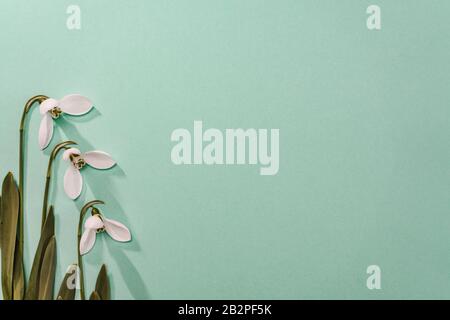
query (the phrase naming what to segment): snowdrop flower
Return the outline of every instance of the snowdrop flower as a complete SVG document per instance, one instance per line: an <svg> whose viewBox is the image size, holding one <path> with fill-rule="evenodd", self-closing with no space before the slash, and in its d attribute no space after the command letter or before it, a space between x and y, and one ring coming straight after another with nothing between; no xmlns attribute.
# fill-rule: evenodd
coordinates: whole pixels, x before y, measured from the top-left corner
<svg viewBox="0 0 450 320"><path fill-rule="evenodd" d="M129 230L126 226L121 223L114 220L108 219L101 214L98 209L94 208L92 210L92 216L87 219L84 225L85 230L84 231L79 244L80 248L80 254L83 255L89 252L94 246L97 234L105 232L115 240L121 242L127 242L131 240L131 234Z"/></svg>
<svg viewBox="0 0 450 320"><path fill-rule="evenodd" d="M81 153L79 149L75 148L68 148L63 154L63 160L69 161L69 166L66 171L64 177L64 189L69 198L75 200L81 193L83 185L83 180L80 171L87 164L92 167L98 169L108 169L112 167L116 164L109 154L102 151L92 151L84 153Z"/></svg>
<svg viewBox="0 0 450 320"><path fill-rule="evenodd" d="M93 105L91 101L85 97L77 94L72 94L64 97L60 100L49 98L43 101L40 105L40 113L42 116L39 132L39 145L42 150L46 148L52 139L53 133L53 121L59 118L64 113L76 116L82 115L88 113L92 109Z"/></svg>

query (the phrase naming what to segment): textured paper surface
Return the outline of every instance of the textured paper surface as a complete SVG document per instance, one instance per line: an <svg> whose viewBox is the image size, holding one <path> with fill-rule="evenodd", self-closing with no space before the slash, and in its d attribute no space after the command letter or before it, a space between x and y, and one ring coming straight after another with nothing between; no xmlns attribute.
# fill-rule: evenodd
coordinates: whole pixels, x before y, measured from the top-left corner
<svg viewBox="0 0 450 320"><path fill-rule="evenodd" d="M449 298L450 232L450 147L450 74L449 59L450 46L449 1L258 1L254 0L190 1L75 1L81 8L81 30L68 30L66 26L68 2L7 0L0 3L0 96L0 174L18 170L18 126L23 105L31 95L42 94L58 98L70 93L80 93L93 101L95 109L86 116L58 118L51 146L67 137L78 142L84 150L105 150L119 163L107 172L88 168L83 174L85 182L83 194L73 203L63 192L64 161L57 161L50 200L55 204L58 265L57 284L64 276L65 268L76 260L76 232L79 209L90 199L104 199L106 215L127 225L134 236L131 243L118 243L102 235L84 261L89 293L102 263L106 263L111 279L112 298L137 299L202 299L404 298ZM170 159L172 130L180 127L192 130L194 120L202 120L205 128L280 128L280 170L276 176L259 176L258 166L175 166ZM38 237L43 190L49 147L42 154L37 143L40 115L36 107L30 118L28 134L25 266L29 272ZM382 30L368 31L366 9L372 3L382 7ZM377 264L382 269L382 289L370 291L366 286L366 267Z"/></svg>

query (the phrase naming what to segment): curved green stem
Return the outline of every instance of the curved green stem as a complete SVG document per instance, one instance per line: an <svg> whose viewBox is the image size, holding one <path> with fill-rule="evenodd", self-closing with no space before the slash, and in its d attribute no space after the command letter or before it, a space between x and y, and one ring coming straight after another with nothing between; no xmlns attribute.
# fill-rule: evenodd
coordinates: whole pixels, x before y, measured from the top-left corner
<svg viewBox="0 0 450 320"><path fill-rule="evenodd" d="M82 262L82 258L80 250L80 243L82 235L82 227L84 218L89 208L93 208L96 205L100 204L104 204L104 202L99 200L94 200L89 202L84 205L80 212L80 215L78 227L78 239L77 244L78 260L78 264L80 276L80 296L81 300L85 300L84 274L84 271Z"/></svg>
<svg viewBox="0 0 450 320"><path fill-rule="evenodd" d="M25 123L26 117L29 112L31 108L36 102L41 103L49 97L42 95L38 95L29 99L25 105L21 120L19 129L20 133L19 152L19 215L18 219L19 227L19 245L18 249L21 254L23 254L23 244L24 240L23 231L24 231L23 226L24 197L24 161L25 133Z"/></svg>
<svg viewBox="0 0 450 320"><path fill-rule="evenodd" d="M48 210L48 199L49 195L50 185L52 174L52 166L55 159L58 154L62 149L66 149L70 145L75 145L78 143L71 141L65 141L56 145L52 151L49 158L48 166L47 170L45 188L43 202L42 215L41 230L44 226Z"/></svg>

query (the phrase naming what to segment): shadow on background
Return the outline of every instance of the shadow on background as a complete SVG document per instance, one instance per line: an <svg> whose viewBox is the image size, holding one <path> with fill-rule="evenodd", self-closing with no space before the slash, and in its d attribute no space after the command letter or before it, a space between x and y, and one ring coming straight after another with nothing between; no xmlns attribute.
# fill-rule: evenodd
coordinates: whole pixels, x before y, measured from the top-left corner
<svg viewBox="0 0 450 320"><path fill-rule="evenodd" d="M95 199L104 201L106 205L98 207L106 217L120 221L130 228L132 235L132 240L126 245L126 250L140 252L141 250L135 236L132 232L133 228L130 224L121 205L115 196L117 193L115 181L118 179L125 179L126 175L120 165L116 164L113 168L105 170L99 170L87 166L82 169L82 173L84 184L82 194L75 202L79 212L86 202ZM109 251L116 261L122 274L122 276L130 292L135 299L149 299L149 294L144 281L139 272L121 248L115 247L114 241L107 235L106 244ZM101 115L97 109L93 109L88 115L81 117L70 117L70 119L63 118L58 119L58 125L69 139L77 143L81 152L100 150L85 139L81 134L73 123L89 121ZM100 267L104 262L101 255L97 255L83 260L90 264L94 264ZM103 251L103 239L97 238L96 249ZM88 186L94 196L94 199L86 199L86 186ZM111 281L111 286L112 294L114 297L114 282ZM113 281L115 275L109 274Z"/></svg>

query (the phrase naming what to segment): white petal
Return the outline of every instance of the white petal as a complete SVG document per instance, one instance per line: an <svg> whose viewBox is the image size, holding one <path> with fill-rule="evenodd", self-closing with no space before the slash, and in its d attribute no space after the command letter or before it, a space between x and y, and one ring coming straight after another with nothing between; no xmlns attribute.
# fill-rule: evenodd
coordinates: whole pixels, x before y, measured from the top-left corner
<svg viewBox="0 0 450 320"><path fill-rule="evenodd" d="M75 148L70 148L66 150L65 150L62 157L63 159L63 160L67 161L69 160L71 155L80 155L81 153L79 149Z"/></svg>
<svg viewBox="0 0 450 320"><path fill-rule="evenodd" d="M110 155L104 152L100 151L91 151L83 154L82 157L85 161L88 164L93 167L97 169L108 169L112 167L116 164L115 162Z"/></svg>
<svg viewBox="0 0 450 320"><path fill-rule="evenodd" d="M60 102L59 101L59 106L63 112L72 115L82 115L87 113L92 109L93 105L91 101L85 97L82 96L77 94L71 94L73 95L68 95L62 98Z"/></svg>
<svg viewBox="0 0 450 320"><path fill-rule="evenodd" d="M41 149L42 150L46 148L50 142L53 135L53 120L50 114L46 112L42 117L39 130L39 145Z"/></svg>
<svg viewBox="0 0 450 320"><path fill-rule="evenodd" d="M45 100L41 103L39 108L41 115L43 115L52 109L58 106L59 101L55 99L50 98Z"/></svg>
<svg viewBox="0 0 450 320"><path fill-rule="evenodd" d="M104 227L104 223L103 222L99 217L98 215L95 215L88 218L85 223L84 226L86 229L94 229L96 230L101 228Z"/></svg>
<svg viewBox="0 0 450 320"><path fill-rule="evenodd" d="M77 169L71 164L70 164L64 176L64 189L69 198L73 199L74 200L80 196L82 190L83 180L81 174L78 169Z"/></svg>
<svg viewBox="0 0 450 320"><path fill-rule="evenodd" d="M126 242L131 240L131 235L129 230L126 226L119 222L112 220L104 218L104 226L107 233L115 240L121 242Z"/></svg>
<svg viewBox="0 0 450 320"><path fill-rule="evenodd" d="M85 229L85 230L80 240L80 251L81 255L83 255L89 252L93 247L95 243L96 237L96 230L90 229Z"/></svg>

